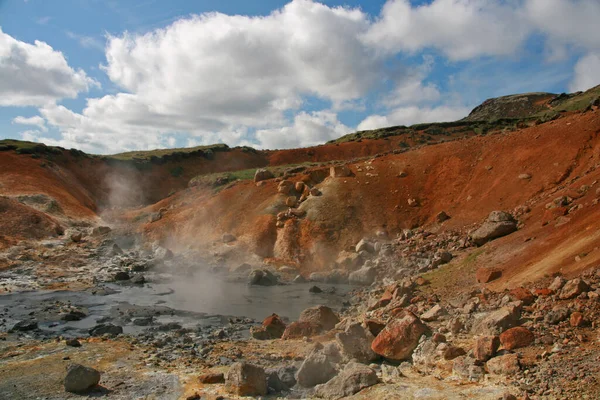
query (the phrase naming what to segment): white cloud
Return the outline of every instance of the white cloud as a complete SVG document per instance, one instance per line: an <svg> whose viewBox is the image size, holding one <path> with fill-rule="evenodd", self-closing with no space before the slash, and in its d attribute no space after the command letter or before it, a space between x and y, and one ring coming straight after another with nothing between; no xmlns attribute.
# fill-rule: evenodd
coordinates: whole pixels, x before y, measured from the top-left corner
<svg viewBox="0 0 600 400"><path fill-rule="evenodd" d="M513 54L521 45L529 32L529 27L523 23L520 13L514 10L519 3L515 0L508 0L504 2L497 2L485 0L435 0L431 3L413 7L408 0L390 0L384 5L380 17L365 36L364 40L390 54L402 51L414 52L427 48L435 48L452 60L464 60L484 55L503 56Z"/></svg>
<svg viewBox="0 0 600 400"><path fill-rule="evenodd" d="M66 31L66 35L70 38L77 41L84 48L100 50L104 50L104 41L96 37L77 34L70 31Z"/></svg>
<svg viewBox="0 0 600 400"><path fill-rule="evenodd" d="M29 117L29 118L21 116L18 116L13 119L12 123L15 124L29 125L36 126L41 130L45 132L47 131L47 128L45 124L45 120L42 117L38 116Z"/></svg>
<svg viewBox="0 0 600 400"><path fill-rule="evenodd" d="M37 41L32 45L15 39L0 29L0 106L38 106L64 98L75 98L80 92L87 91L90 86L97 85L95 81L88 77L83 70L75 70L68 65L66 60L62 53L43 42Z"/></svg>
<svg viewBox="0 0 600 400"><path fill-rule="evenodd" d="M575 76L569 87L571 91L583 91L600 84L600 53L590 53L578 61L575 67Z"/></svg>
<svg viewBox="0 0 600 400"><path fill-rule="evenodd" d="M313 146L322 144L326 141L334 139L351 132L353 130L346 126L339 121L335 113L328 111L319 111L310 113L302 112L295 116L293 125L280 128L260 130L256 132L256 136L261 148L278 149L282 148L303 147Z"/></svg>
<svg viewBox="0 0 600 400"><path fill-rule="evenodd" d="M441 106L432 108L428 107L421 108L414 106L397 108L387 115L372 115L364 119L358 126L357 130L368 130L391 126L402 125L408 126L419 123L455 121L468 115L471 110L470 108L462 107Z"/></svg>
<svg viewBox="0 0 600 400"><path fill-rule="evenodd" d="M20 132L20 133L22 140L34 142L38 142L42 133L40 131L36 130L25 130L27 131Z"/></svg>

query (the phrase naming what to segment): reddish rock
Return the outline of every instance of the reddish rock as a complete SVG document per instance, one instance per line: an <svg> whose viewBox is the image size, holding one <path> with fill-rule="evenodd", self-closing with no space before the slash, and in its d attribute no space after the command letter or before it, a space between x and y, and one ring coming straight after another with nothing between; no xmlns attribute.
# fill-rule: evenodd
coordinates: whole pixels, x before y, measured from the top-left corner
<svg viewBox="0 0 600 400"><path fill-rule="evenodd" d="M502 276L502 272L498 270L490 268L484 267L483 268L479 268L476 272L476 279L478 283L487 283L497 279L501 277Z"/></svg>
<svg viewBox="0 0 600 400"><path fill-rule="evenodd" d="M223 373L207 373L199 376L198 380L199 379L200 383L207 384L216 384L223 383L225 382L225 378Z"/></svg>
<svg viewBox="0 0 600 400"><path fill-rule="evenodd" d="M326 306L320 305L306 309L301 313L299 317L298 322L307 322L315 324L320 325L323 330L327 331L333 329L337 323L341 322L335 313L334 313L332 309Z"/></svg>
<svg viewBox="0 0 600 400"><path fill-rule="evenodd" d="M421 322L419 318L407 310L403 310L396 313L396 315L379 334L373 342L371 347L374 352L392 361L402 361L408 359L418 344L421 336L430 330Z"/></svg>
<svg viewBox="0 0 600 400"><path fill-rule="evenodd" d="M432 341L435 343L445 343L447 340L446 336L440 333L435 333L432 337Z"/></svg>
<svg viewBox="0 0 600 400"><path fill-rule="evenodd" d="M486 361L491 358L494 357L500 345L500 339L496 336L482 336L477 339L474 349L473 354L476 359L480 361Z"/></svg>
<svg viewBox="0 0 600 400"><path fill-rule="evenodd" d="M354 175L354 173L345 165L340 165L336 166L331 166L330 169L330 176L334 178L341 177L349 177Z"/></svg>
<svg viewBox="0 0 600 400"><path fill-rule="evenodd" d="M525 306L532 304L535 300L534 296L529 289L525 289L525 288L520 287L518 288L512 289L509 293L509 294L514 300L518 300L522 301Z"/></svg>
<svg viewBox="0 0 600 400"><path fill-rule="evenodd" d="M240 396L263 396L267 394L267 377L263 369L263 368L243 362L232 364L227 374L226 385L226 390L230 393Z"/></svg>
<svg viewBox="0 0 600 400"><path fill-rule="evenodd" d="M455 346L449 346L444 352L443 356L445 360L452 360L460 356L462 356L466 354L465 350L459 347Z"/></svg>
<svg viewBox="0 0 600 400"><path fill-rule="evenodd" d="M286 328L286 325L280 318L277 314L273 314L268 317L263 321L262 325L265 331L273 338L281 338Z"/></svg>
<svg viewBox="0 0 600 400"><path fill-rule="evenodd" d="M305 188L305 184L302 182L296 182L295 185L295 189L298 193L302 193L303 192Z"/></svg>
<svg viewBox="0 0 600 400"><path fill-rule="evenodd" d="M430 283L429 281L422 277L418 277L415 281L415 283L419 286L424 286Z"/></svg>
<svg viewBox="0 0 600 400"><path fill-rule="evenodd" d="M522 327L516 327L507 330L500 335L500 341L504 349L509 350L529 346L534 340L534 335L529 329Z"/></svg>
<svg viewBox="0 0 600 400"><path fill-rule="evenodd" d="M385 324L379 321L371 319L367 319L369 320L365 320L365 325L372 335L376 337L385 327Z"/></svg>
<svg viewBox="0 0 600 400"><path fill-rule="evenodd" d="M584 323L584 318L582 313L578 312L573 312L570 317L570 325L573 327L579 327L583 325Z"/></svg>
<svg viewBox="0 0 600 400"><path fill-rule="evenodd" d="M318 334L322 331L322 327L317 324L309 322L293 322L287 326L282 336L282 339L297 339L305 337L309 337L314 336Z"/></svg>
<svg viewBox="0 0 600 400"><path fill-rule="evenodd" d="M545 289L535 289L533 290L533 294L538 297L546 297L551 295L554 293L553 290L552 290L548 288L543 288Z"/></svg>

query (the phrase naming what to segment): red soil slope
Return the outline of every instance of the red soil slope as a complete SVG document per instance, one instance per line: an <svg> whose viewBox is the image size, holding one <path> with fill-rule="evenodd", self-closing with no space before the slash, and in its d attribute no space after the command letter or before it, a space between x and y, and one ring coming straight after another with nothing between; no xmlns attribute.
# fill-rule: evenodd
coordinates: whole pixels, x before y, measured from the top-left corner
<svg viewBox="0 0 600 400"><path fill-rule="evenodd" d="M300 264L305 271L329 267L339 251L355 243L364 235L371 235L384 228L393 236L402 229L432 223L436 214L443 210L453 217L443 225L443 229L464 227L479 222L491 211L497 209L511 210L518 206L529 204L533 210L521 232L485 246L488 252L496 251L520 257L519 266L536 263L536 247L546 246L545 252L555 252L555 262L544 258L545 264L535 267L540 274L560 268L573 252L581 248L599 245L597 236L588 234L594 225L597 209L585 209L566 226L540 225L545 204L573 179L576 186L597 179L595 165L600 163L599 152L600 113L596 111L574 115L534 127L508 133L472 138L424 147L401 154L393 154L348 164L356 176L345 178L329 178L315 186L322 190L323 196L309 198L300 208L308 212L305 218L287 221L284 228L275 228L277 213L286 209L283 195L277 193L277 180L272 180L258 186L251 182L241 182L216 194L202 189L190 190L155 206L169 208L163 219L144 227L147 235L181 247L199 247L208 246L226 232L236 235L240 246L264 256L278 258L286 262ZM532 246L532 251L523 251L523 235L534 235L545 240L532 240L525 246ZM510 269L512 259L496 255L497 264ZM408 198L417 199L419 207L409 207ZM559 252L563 246L569 249L561 259ZM519 179L520 174L531 174L531 179ZM506 270L507 279L519 273ZM407 177L398 177L400 171L406 171ZM571 243L564 240L566 235L570 235ZM303 176L299 175L292 180L300 180Z"/></svg>

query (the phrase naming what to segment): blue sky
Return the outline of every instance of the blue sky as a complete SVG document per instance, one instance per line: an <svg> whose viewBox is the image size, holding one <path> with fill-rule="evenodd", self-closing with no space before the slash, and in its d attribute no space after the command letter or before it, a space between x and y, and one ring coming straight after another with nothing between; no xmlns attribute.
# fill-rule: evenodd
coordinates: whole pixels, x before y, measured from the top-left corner
<svg viewBox="0 0 600 400"><path fill-rule="evenodd" d="M565 92L583 90L600 83L600 40L595 29L600 16L600 3L596 0L493 0L281 1L182 1L138 0L116 1L88 0L0 0L0 138L28 139L98 153L225 142L230 145L249 145L265 149L315 145L355 130L394 125L459 119L487 98L528 91Z"/></svg>

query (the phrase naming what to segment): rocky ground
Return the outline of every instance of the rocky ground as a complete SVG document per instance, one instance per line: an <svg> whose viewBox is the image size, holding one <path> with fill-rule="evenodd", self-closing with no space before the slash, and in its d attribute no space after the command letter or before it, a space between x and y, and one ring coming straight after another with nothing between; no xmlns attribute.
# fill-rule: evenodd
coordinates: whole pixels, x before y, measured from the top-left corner
<svg viewBox="0 0 600 400"><path fill-rule="evenodd" d="M600 311L600 269L591 268L572 280L552 275L526 286L496 293L485 287L502 273L490 268L478 269L469 279L478 280L480 285L439 291L430 282L450 271L460 271L479 251L477 246L518 230L520 209L511 213L495 211L482 224L467 231L430 232L424 229L406 230L393 239L381 230L339 254L335 269L302 277L294 267L246 263L230 269L220 267L218 251L209 258L194 252L176 255L161 246L143 246L137 239L102 227L75 230L56 240L23 243L2 253L0 312L0 398L64 399L85 396L124 399L179 399L256 397L315 398L426 398L430 399L469 398L501 399L520 398L592 399L600 393L597 321ZM192 280L198 265L204 265L203 280L228 283L230 302L235 303L235 292L250 285L258 290L244 310L259 309L255 319L247 318L250 312L209 313L210 304L202 304L195 310L174 304L172 296L184 287L172 284L177 276ZM285 314L277 311L277 295L288 305L298 303L307 307L301 312L290 306ZM436 218L442 223L449 216L441 212ZM236 238L223 237L223 245ZM208 290L198 282L197 290Z"/></svg>

